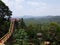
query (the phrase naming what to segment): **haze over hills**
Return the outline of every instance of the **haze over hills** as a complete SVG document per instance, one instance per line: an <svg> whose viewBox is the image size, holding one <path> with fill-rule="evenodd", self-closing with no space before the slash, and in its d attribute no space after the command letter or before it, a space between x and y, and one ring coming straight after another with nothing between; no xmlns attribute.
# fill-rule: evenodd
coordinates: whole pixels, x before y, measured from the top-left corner
<svg viewBox="0 0 60 45"><path fill-rule="evenodd" d="M49 16L51 15L45 16L35 16L31 15L33 16L29 15L24 15L26 16L15 16L17 17L12 16L12 18L44 18L48 17L46 18L53 17L60 17L60 16Z"/></svg>
<svg viewBox="0 0 60 45"><path fill-rule="evenodd" d="M24 20L27 24L31 22L38 23L38 24L41 23L45 23L56 22L60 23L60 16L31 16L27 15L29 16L17 17L13 17L19 19L20 18L24 18Z"/></svg>
<svg viewBox="0 0 60 45"><path fill-rule="evenodd" d="M26 16L22 16L22 18L41 18L48 17L52 17L50 16L32 16L28 15Z"/></svg>
<svg viewBox="0 0 60 45"><path fill-rule="evenodd" d="M24 17L24 21L27 23L34 22L35 23L39 23L37 24L42 23L46 23L55 22L60 23L60 16L36 16L38 17L33 17L29 18L31 17L25 18Z"/></svg>

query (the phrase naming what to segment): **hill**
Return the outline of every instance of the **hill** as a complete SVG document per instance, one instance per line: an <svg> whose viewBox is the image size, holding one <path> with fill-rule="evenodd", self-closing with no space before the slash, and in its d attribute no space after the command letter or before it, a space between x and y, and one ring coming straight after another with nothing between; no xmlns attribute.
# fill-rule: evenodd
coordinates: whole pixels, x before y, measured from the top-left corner
<svg viewBox="0 0 60 45"><path fill-rule="evenodd" d="M24 18L24 20L26 24L31 23L35 23L39 24L43 23L41 24L46 23L55 22L60 23L60 16L44 16L42 17L34 17L28 18Z"/></svg>

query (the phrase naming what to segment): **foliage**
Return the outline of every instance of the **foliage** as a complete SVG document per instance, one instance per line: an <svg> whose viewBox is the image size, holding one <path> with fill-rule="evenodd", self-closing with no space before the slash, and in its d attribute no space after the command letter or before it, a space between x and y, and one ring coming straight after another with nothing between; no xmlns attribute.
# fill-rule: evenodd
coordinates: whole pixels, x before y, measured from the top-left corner
<svg viewBox="0 0 60 45"><path fill-rule="evenodd" d="M27 43L32 43L32 41L35 45L39 45L39 44L43 45L44 44L44 40L45 42L46 40L50 42L51 44L52 45L56 45L54 44L59 45L60 43L59 44L60 40L60 24L59 24L56 22L47 23L46 25L46 23L42 24L39 24L35 23L37 24L33 23L29 23L29 25L27 25L27 28L25 23L24 22L24 21L19 20L17 23L18 25L18 29L16 28L14 33L14 37L16 41L16 43L21 44L19 43L20 41L20 39L24 41L21 42L22 44L20 45L24 45L22 42L25 42L26 44L27 45ZM38 33L42 34L38 36L37 33ZM26 28L24 28L25 26Z"/></svg>
<svg viewBox="0 0 60 45"><path fill-rule="evenodd" d="M0 0L0 37L1 37L6 33L8 32L10 24L10 18L12 14L13 13L9 10L8 6L4 5L6 4L4 3Z"/></svg>
<svg viewBox="0 0 60 45"><path fill-rule="evenodd" d="M24 39L27 39L27 34L24 29L20 29L17 31L16 29L13 36L14 37L16 42L13 42L17 44L21 44L21 45L25 42L27 41Z"/></svg>
<svg viewBox="0 0 60 45"><path fill-rule="evenodd" d="M1 0L0 2L0 18L4 18L4 20L7 16L8 20L12 14L13 13L9 10L8 6L6 6Z"/></svg>
<svg viewBox="0 0 60 45"><path fill-rule="evenodd" d="M26 30L26 25L23 19L24 18L21 18L20 23L20 28L24 29L25 28Z"/></svg>

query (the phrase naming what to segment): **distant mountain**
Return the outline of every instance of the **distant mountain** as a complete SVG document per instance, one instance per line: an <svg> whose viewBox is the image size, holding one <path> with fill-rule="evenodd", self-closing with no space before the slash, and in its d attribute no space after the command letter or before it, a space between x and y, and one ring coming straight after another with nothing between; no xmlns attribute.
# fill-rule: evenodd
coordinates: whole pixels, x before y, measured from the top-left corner
<svg viewBox="0 0 60 45"><path fill-rule="evenodd" d="M27 24L31 22L34 23L32 22L37 23L39 24L40 23L45 23L56 22L60 23L60 16L44 16L42 17L34 17L28 18L24 18L24 20Z"/></svg>
<svg viewBox="0 0 60 45"><path fill-rule="evenodd" d="M46 16L35 16L27 15L22 17L23 18L41 18Z"/></svg>

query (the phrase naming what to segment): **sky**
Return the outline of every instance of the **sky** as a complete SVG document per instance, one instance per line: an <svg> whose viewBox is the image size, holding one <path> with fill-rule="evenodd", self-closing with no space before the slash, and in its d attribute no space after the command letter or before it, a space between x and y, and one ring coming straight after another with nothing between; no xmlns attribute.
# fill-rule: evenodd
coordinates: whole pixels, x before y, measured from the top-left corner
<svg viewBox="0 0 60 45"><path fill-rule="evenodd" d="M9 5L10 10L14 13L12 13L12 17L17 17L30 16L60 16L60 0L2 0L8 7Z"/></svg>

